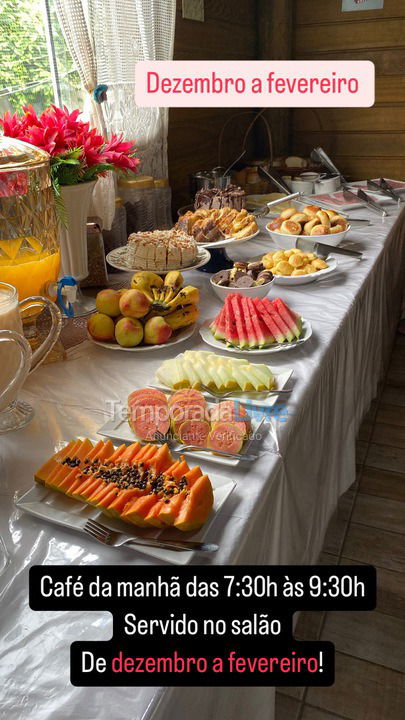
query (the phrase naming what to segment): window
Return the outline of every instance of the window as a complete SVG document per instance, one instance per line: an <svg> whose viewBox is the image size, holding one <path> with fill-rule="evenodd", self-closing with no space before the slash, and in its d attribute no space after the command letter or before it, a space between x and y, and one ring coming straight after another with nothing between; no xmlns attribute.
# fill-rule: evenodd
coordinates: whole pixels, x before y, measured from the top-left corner
<svg viewBox="0 0 405 720"><path fill-rule="evenodd" d="M53 0L0 0L0 115L7 111L20 111L23 105L32 104L37 112L42 112L51 102L59 106L66 104L70 110L83 105L83 95L79 75L75 69L58 22Z"/></svg>

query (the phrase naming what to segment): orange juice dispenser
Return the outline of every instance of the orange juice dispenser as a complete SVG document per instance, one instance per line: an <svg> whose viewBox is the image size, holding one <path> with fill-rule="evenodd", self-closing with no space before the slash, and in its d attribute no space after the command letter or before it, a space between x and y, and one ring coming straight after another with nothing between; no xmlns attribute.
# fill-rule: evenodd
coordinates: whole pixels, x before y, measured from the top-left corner
<svg viewBox="0 0 405 720"><path fill-rule="evenodd" d="M5 282L17 288L20 301L32 295L49 296L52 286L58 279L60 267L60 252L58 236L58 228L50 172L49 157L46 152L29 144L13 138L0 136L0 282Z"/></svg>

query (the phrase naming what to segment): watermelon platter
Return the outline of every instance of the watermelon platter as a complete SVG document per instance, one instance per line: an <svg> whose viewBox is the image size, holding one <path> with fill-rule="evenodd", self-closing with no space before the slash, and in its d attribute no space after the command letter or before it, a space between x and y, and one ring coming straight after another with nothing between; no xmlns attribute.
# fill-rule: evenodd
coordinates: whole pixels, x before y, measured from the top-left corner
<svg viewBox="0 0 405 720"><path fill-rule="evenodd" d="M279 298L272 301L268 299L242 297L236 293L228 296L219 314L213 319L205 321L200 330L201 337L207 344L219 349L234 353L265 354L288 350L301 345L312 337L312 327L310 322L301 317L290 308Z"/></svg>

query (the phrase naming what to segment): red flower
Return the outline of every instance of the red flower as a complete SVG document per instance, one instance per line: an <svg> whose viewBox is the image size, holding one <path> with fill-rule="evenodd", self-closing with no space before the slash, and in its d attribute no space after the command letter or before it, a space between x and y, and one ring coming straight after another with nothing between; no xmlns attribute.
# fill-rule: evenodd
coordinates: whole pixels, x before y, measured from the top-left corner
<svg viewBox="0 0 405 720"><path fill-rule="evenodd" d="M24 114L21 118L15 113L12 117L8 111L0 121L6 136L20 139L44 150L54 157L62 156L74 150L81 149L80 160L80 177L86 180L86 169L99 164L110 165L112 169L127 171L135 171L139 161L134 155L136 150L132 142L122 141L122 136L112 135L110 139L106 140L99 134L95 128L91 128L88 122L84 122L79 119L80 113L78 109L71 112L65 107L62 109L52 105L48 108L38 117L33 107L29 106L23 108Z"/></svg>

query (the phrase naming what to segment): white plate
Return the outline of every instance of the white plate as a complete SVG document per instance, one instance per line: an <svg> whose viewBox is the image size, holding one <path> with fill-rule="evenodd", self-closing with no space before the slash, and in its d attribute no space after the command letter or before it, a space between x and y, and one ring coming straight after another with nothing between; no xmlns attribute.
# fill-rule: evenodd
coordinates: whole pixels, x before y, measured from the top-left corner
<svg viewBox="0 0 405 720"><path fill-rule="evenodd" d="M261 232L259 227L258 230L254 233L249 236L241 238L225 238L227 239L209 243L198 243L198 247L207 248L220 248L225 247L230 245L234 245L246 242L252 239L257 236Z"/></svg>
<svg viewBox="0 0 405 720"><path fill-rule="evenodd" d="M127 256L128 249L127 246L121 246L109 252L106 257L107 262L113 267L119 270L133 273L138 272L145 271L145 269L134 268L128 263ZM154 272L159 275L165 275L172 270L178 270L182 272L199 268L208 263L211 257L209 251L203 246L198 246L198 254L195 263L187 267L173 268L169 270L160 271L154 268L148 270Z"/></svg>
<svg viewBox="0 0 405 720"><path fill-rule="evenodd" d="M185 341L192 336L196 328L196 322L194 324L181 330L180 332L176 331L166 343L157 345L141 345L129 348L123 347L117 343L97 341L87 332L87 337L89 341L99 346L110 350L132 352L143 352L161 350Z"/></svg>
<svg viewBox="0 0 405 720"><path fill-rule="evenodd" d="M200 329L200 334L203 340L209 345L217 349L225 350L227 352L239 354L258 355L262 355L282 351L286 351L300 346L312 337L312 327L309 321L302 318L302 333L299 339L294 340L290 342L278 343L274 343L269 347L261 349L241 349L237 347L227 346L225 342L215 339L209 327L212 322L212 319L205 321Z"/></svg>
<svg viewBox="0 0 405 720"><path fill-rule="evenodd" d="M42 519L46 522L50 521L49 516L43 517L30 509L29 504L34 503L45 504L52 509L52 514L56 523L58 519L58 512L68 513L85 520L92 518L111 529L121 531L130 535L132 529L134 535L147 538L187 539L199 541L209 541L207 537L211 526L220 509L234 488L236 484L228 478L210 475L214 493L214 503L211 513L203 527L195 533L184 533L174 530L161 530L137 528L133 529L130 524L110 517L99 511L94 507L68 497L62 493L45 487L36 483L32 488L16 501L16 506L22 510ZM179 552L151 547L137 546L136 551L156 558L162 561L180 565L187 565L195 556L193 552ZM78 531L73 542L77 545L82 534L84 547L94 540L86 534ZM130 564L130 554L134 549L115 548L116 552L125 553L125 560Z"/></svg>
<svg viewBox="0 0 405 720"><path fill-rule="evenodd" d="M281 249L288 250L296 247L296 241L303 237L306 239L316 242L325 242L331 246L338 246L352 227L348 225L347 229L339 233L319 236L313 236L291 235L286 234L275 231L269 229L266 223L266 230L271 235L272 239Z"/></svg>
<svg viewBox="0 0 405 720"><path fill-rule="evenodd" d="M274 284L288 286L293 286L307 284L321 279L335 271L338 264L336 258L328 256L326 260L328 267L324 269L308 275L298 276L288 276L274 275Z"/></svg>
<svg viewBox="0 0 405 720"><path fill-rule="evenodd" d="M236 392L227 399L232 399L243 404L243 405L257 407L257 406L270 408L274 405L279 403L281 398L286 397L283 395L277 396L276 394L270 395L265 392L252 396L248 393L240 392ZM280 390L284 388L292 375L294 369L288 368L275 368L268 366L274 377L276 389ZM158 387L163 392L167 392L168 388L160 385L160 381L155 378L155 383L154 387ZM203 390L202 393L208 400L214 400L213 396ZM175 357L181 358L182 354ZM221 349L225 348L221 344Z"/></svg>
<svg viewBox="0 0 405 720"><path fill-rule="evenodd" d="M132 443L138 440L136 436L132 431L125 416L125 409L120 407L112 419L108 421L97 431L100 436L109 438L116 442L123 442ZM213 454L212 452L203 450L199 451L185 451L181 449L180 444L173 442L170 446L170 450L174 453L185 455L198 459L217 463L226 466L236 467L243 459L243 455L247 448L242 448L240 455L240 459L227 457ZM252 416L251 420L252 434L256 436L259 431L259 426L265 418L264 413L255 413L256 417ZM249 447L247 451L250 454L255 454L257 450L256 438ZM267 431L260 428L262 435ZM209 403L212 407L215 403Z"/></svg>

